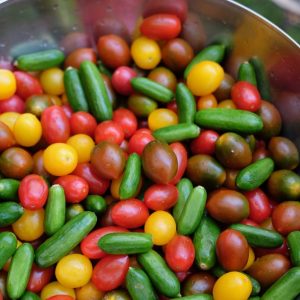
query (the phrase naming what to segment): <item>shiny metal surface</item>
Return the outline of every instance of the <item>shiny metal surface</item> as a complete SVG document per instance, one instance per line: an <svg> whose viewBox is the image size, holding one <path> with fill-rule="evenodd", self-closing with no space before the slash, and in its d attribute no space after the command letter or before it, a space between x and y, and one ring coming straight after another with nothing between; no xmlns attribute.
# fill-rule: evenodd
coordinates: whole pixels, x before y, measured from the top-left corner
<svg viewBox="0 0 300 300"><path fill-rule="evenodd" d="M110 33L122 34L127 40L131 40L136 32L136 28L147 0L10 0L0 4L0 61L13 60L17 55L43 49L59 47L68 52L78 47L95 46L95 41L101 34ZM195 23L200 18L206 34L202 36L201 42L207 44L216 39L221 39L232 42L232 50L228 55L226 65L234 76L239 63L253 56L258 56L264 63L270 80L272 96L270 100L278 107L281 112L284 122L284 134L292 138L300 148L300 46L280 30L266 20L251 12L247 9L229 0L186 0L190 14L189 16ZM173 1L161 0L162 5Z"/></svg>

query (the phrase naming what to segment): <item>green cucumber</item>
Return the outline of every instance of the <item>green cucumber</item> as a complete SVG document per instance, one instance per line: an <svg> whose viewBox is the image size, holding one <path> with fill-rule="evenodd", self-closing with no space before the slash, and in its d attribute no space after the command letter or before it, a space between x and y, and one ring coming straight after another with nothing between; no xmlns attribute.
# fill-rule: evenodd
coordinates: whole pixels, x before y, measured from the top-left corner
<svg viewBox="0 0 300 300"><path fill-rule="evenodd" d="M211 270L212 274L216 277L218 277L218 278L225 274L227 272L219 265L215 265Z"/></svg>
<svg viewBox="0 0 300 300"><path fill-rule="evenodd" d="M172 125L168 126L158 129L153 132L153 135L156 139L169 143L191 139L198 137L200 133L200 128L194 124L186 123L179 123L181 124Z"/></svg>
<svg viewBox="0 0 300 300"><path fill-rule="evenodd" d="M4 232L0 233L0 270L1 270L7 261L15 252L17 248L17 239L15 235L11 232Z"/></svg>
<svg viewBox="0 0 300 300"><path fill-rule="evenodd" d="M18 190L20 183L20 181L15 179L7 178L4 178L0 179L0 201L4 200L5 201L17 201L18 199Z"/></svg>
<svg viewBox="0 0 300 300"><path fill-rule="evenodd" d="M69 67L65 70L64 75L64 82L65 90L68 100L68 101L74 112L81 111L83 111L88 112L89 110L88 104L80 79L79 75L79 71L77 69Z"/></svg>
<svg viewBox="0 0 300 300"><path fill-rule="evenodd" d="M213 300L213 296L208 294L194 294L196 295L191 295L178 298L172 298L172 300Z"/></svg>
<svg viewBox="0 0 300 300"><path fill-rule="evenodd" d="M194 118L196 111L196 104L195 99L193 95L184 83L179 83L176 88L176 92L175 94L177 107L178 109L178 114L179 122L182 123L192 123L194 122Z"/></svg>
<svg viewBox="0 0 300 300"><path fill-rule="evenodd" d="M93 228L96 224L97 220L95 213L86 211L83 211L74 217L69 221L62 227L53 235L41 244L37 249L35 253L35 261L38 266L45 268L53 265L78 245L82 240Z"/></svg>
<svg viewBox="0 0 300 300"><path fill-rule="evenodd" d="M151 234L135 232L128 233L111 233L107 234L99 239L98 244L99 248L100 248L107 253L112 254L135 254L148 252L153 246L152 240L152 236Z"/></svg>
<svg viewBox="0 0 300 300"><path fill-rule="evenodd" d="M98 60L97 64L98 66L99 72L103 74L108 76L110 78L112 77L112 73L111 72L104 64L101 60Z"/></svg>
<svg viewBox="0 0 300 300"><path fill-rule="evenodd" d="M8 296L12 299L17 299L21 297L25 290L29 279L34 257L34 250L31 244L27 243L24 243L17 249L13 257L9 268L6 285Z"/></svg>
<svg viewBox="0 0 300 300"><path fill-rule="evenodd" d="M85 61L81 63L79 71L80 77L91 113L93 114L97 121L101 121L108 120L112 119L112 105L109 99L105 85L104 81L95 64L89 61Z"/></svg>
<svg viewBox="0 0 300 300"><path fill-rule="evenodd" d="M262 294L261 300L293 300L300 292L300 267L293 267L276 281L272 286L267 289L263 295Z"/></svg>
<svg viewBox="0 0 300 300"><path fill-rule="evenodd" d="M292 231L294 232L290 232L287 237L287 241L289 249L289 253L291 258L291 261L294 266L300 266L300 243L299 245L300 239L300 231Z"/></svg>
<svg viewBox="0 0 300 300"><path fill-rule="evenodd" d="M26 291L22 296L20 299L21 300L41 300L41 298L36 294L29 291Z"/></svg>
<svg viewBox="0 0 300 300"><path fill-rule="evenodd" d="M218 63L222 62L223 59L225 55L225 51L226 49L225 45L219 45L218 44L214 45L208 46L200 51L192 60L188 65L185 70L184 73L184 79L186 79L192 68L197 64L203 61L214 61Z"/></svg>
<svg viewBox="0 0 300 300"><path fill-rule="evenodd" d="M251 297L247 300L258 300L262 299L258 296L253 296L255 297Z"/></svg>
<svg viewBox="0 0 300 300"><path fill-rule="evenodd" d="M193 241L195 249L195 257L198 267L203 270L208 270L212 268L215 264L217 260L216 255L216 242L220 233L220 229L214 220L207 216L203 216L201 220L199 225L195 231Z"/></svg>
<svg viewBox="0 0 300 300"><path fill-rule="evenodd" d="M120 199L126 199L134 197L138 190L141 179L141 159L139 155L135 153L132 153L128 158L126 164L122 180L119 189Z"/></svg>
<svg viewBox="0 0 300 300"><path fill-rule="evenodd" d="M4 203L0 203L0 227L5 227L12 224L16 221L23 215L24 211L23 207L17 203L15 202L2 202Z"/></svg>
<svg viewBox="0 0 300 300"><path fill-rule="evenodd" d="M141 77L136 77L132 79L131 80L131 84L133 88L135 91L140 93L153 99L163 103L167 103L171 101L174 97L174 93L169 89L162 85L150 79Z"/></svg>
<svg viewBox="0 0 300 300"><path fill-rule="evenodd" d="M229 227L242 233L245 237L250 245L254 247L273 248L275 248L281 246L283 242L284 241L282 236L278 233L274 231L248 225L240 224L234 224Z"/></svg>
<svg viewBox="0 0 300 300"><path fill-rule="evenodd" d="M107 205L107 204L105 200L102 196L98 195L88 195L85 201L85 206L86 210L91 211L97 214L97 215L102 214L106 211Z"/></svg>
<svg viewBox="0 0 300 300"><path fill-rule="evenodd" d="M183 178L177 183L178 197L177 201L173 209L172 213L176 223L177 223L183 210L183 209L188 198L193 189L193 185L189 178Z"/></svg>
<svg viewBox="0 0 300 300"><path fill-rule="evenodd" d="M259 294L261 290L261 286L260 284L256 279L249 275L244 273L249 279L250 280L252 285L252 289L251 296L255 296L259 295Z"/></svg>
<svg viewBox="0 0 300 300"><path fill-rule="evenodd" d="M38 52L27 54L22 55L18 57L15 63L18 69L25 71L40 71L48 69L54 67L58 66L64 61L65 57L64 53L62 51L55 49L51 49L53 50L46 50Z"/></svg>
<svg viewBox="0 0 300 300"><path fill-rule="evenodd" d="M216 108L208 108L196 112L195 117L195 123L201 127L201 126L219 130L236 132L250 134L260 131L263 127L263 123L261 118L256 114L252 112L243 110L236 109Z"/></svg>
<svg viewBox="0 0 300 300"><path fill-rule="evenodd" d="M165 261L155 250L151 250L145 253L141 254L137 256L138 261L141 265L149 277L152 283L158 292L168 297L176 297L180 296L180 283L178 279L174 273L170 270Z"/></svg>
<svg viewBox="0 0 300 300"><path fill-rule="evenodd" d="M57 184L53 184L49 189L49 192L45 210L45 216L44 223L45 233L50 236L54 234L56 232L64 225L65 221L66 204L65 195L63 187Z"/></svg>
<svg viewBox="0 0 300 300"><path fill-rule="evenodd" d="M250 63L246 61L241 64L238 71L238 80L241 81L246 81L254 85L255 86L257 86L257 83L256 76L254 68Z"/></svg>
<svg viewBox="0 0 300 300"><path fill-rule="evenodd" d="M207 195L205 188L201 186L196 186L190 194L178 221L177 227L180 234L185 235L193 234L200 222L205 208Z"/></svg>
<svg viewBox="0 0 300 300"><path fill-rule="evenodd" d="M126 276L126 287L132 299L133 300L156 300L157 298L156 296L150 280L146 273L143 270L131 267L130 266Z"/></svg>
<svg viewBox="0 0 300 300"><path fill-rule="evenodd" d="M271 158L267 157L256 161L239 171L239 172L236 179L236 184L239 189L248 191L251 190L255 189L262 185L269 177L273 171L274 169L274 162Z"/></svg>

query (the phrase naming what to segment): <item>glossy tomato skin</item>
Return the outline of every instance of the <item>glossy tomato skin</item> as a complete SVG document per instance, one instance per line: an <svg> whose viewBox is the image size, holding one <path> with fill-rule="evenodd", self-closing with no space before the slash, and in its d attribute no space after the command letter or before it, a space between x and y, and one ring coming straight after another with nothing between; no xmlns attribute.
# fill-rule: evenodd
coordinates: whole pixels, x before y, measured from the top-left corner
<svg viewBox="0 0 300 300"><path fill-rule="evenodd" d="M121 126L122 130L124 131L125 137L125 138L129 138L130 137L136 132L138 124L137 123L137 119L135 115L129 110L125 108L117 108L113 113L113 121Z"/></svg>
<svg viewBox="0 0 300 300"><path fill-rule="evenodd" d="M255 222L249 219L245 219L243 220L239 223L246 225L257 227L260 227L258 226L260 225Z"/></svg>
<svg viewBox="0 0 300 300"><path fill-rule="evenodd" d="M104 291L109 291L114 289L120 286L124 282L127 272L129 268L129 257L120 255L108 255L99 261L94 268L92 278L93 283L99 290Z"/></svg>
<svg viewBox="0 0 300 300"><path fill-rule="evenodd" d="M137 199L129 199L127 200L123 200L115 204L112 209L111 214L112 221L117 225L127 228L137 228L143 226L149 216L149 212L147 206L147 204Z"/></svg>
<svg viewBox="0 0 300 300"><path fill-rule="evenodd" d="M66 142L70 135L70 128L69 121L64 111L61 107L55 105L45 109L42 114L41 118L41 122L43 131L43 136L45 140L46 140L48 144L57 143L62 143Z"/></svg>
<svg viewBox="0 0 300 300"><path fill-rule="evenodd" d="M184 281L183 284L183 296L187 296L197 294L203 294L203 293L207 294L211 294L213 289L213 287L216 281L216 278L209 273L207 272L198 272L188 276Z"/></svg>
<svg viewBox="0 0 300 300"><path fill-rule="evenodd" d="M110 181L101 177L97 174L96 173L93 167L90 163L79 163L75 169L72 174L76 175L83 178L88 182L90 194L102 195L105 193L109 186Z"/></svg>
<svg viewBox="0 0 300 300"><path fill-rule="evenodd" d="M172 239L165 247L165 258L170 268L175 272L185 272L189 270L192 265L194 261L195 255L195 251L194 246L192 240L188 237L181 235L175 235Z"/></svg>
<svg viewBox="0 0 300 300"><path fill-rule="evenodd" d="M70 127L71 133L72 135L77 134L86 134L92 137L94 137L94 133L97 126L97 122L95 118L89 113L85 112L76 112L71 115L70 122Z"/></svg>
<svg viewBox="0 0 300 300"><path fill-rule="evenodd" d="M155 211L160 210L167 210L175 205L177 201L178 197L178 191L176 187L176 186L169 184L156 184L152 185L145 191L144 196L144 202L148 208Z"/></svg>
<svg viewBox="0 0 300 300"><path fill-rule="evenodd" d="M34 293L38 293L42 290L45 285L49 283L54 273L53 268L41 268L34 264L33 265L31 271L29 280L27 286L27 290L28 290Z"/></svg>
<svg viewBox="0 0 300 300"><path fill-rule="evenodd" d="M86 60L96 63L97 57L96 52L91 48L80 48L71 52L67 57L64 63L65 67L65 68L70 67L76 68L79 69L81 62L85 61Z"/></svg>
<svg viewBox="0 0 300 300"><path fill-rule="evenodd" d="M16 143L16 141L12 131L10 129L6 124L0 121L0 152L1 152L15 145Z"/></svg>
<svg viewBox="0 0 300 300"><path fill-rule="evenodd" d="M219 135L216 131L210 130L203 130L199 133L201 134L191 142L190 147L193 154L200 154L213 155L215 151L215 146L216 142L219 137Z"/></svg>
<svg viewBox="0 0 300 300"><path fill-rule="evenodd" d="M9 112L13 112L24 113L25 111L25 102L17 95L13 95L13 96L5 100L1 100L0 103L0 113Z"/></svg>
<svg viewBox="0 0 300 300"><path fill-rule="evenodd" d="M109 233L125 232L129 231L126 229L121 227L115 226L107 226L93 231L86 236L82 241L80 245L81 252L86 256L91 259L99 259L107 255L98 245L98 242L100 238Z"/></svg>
<svg viewBox="0 0 300 300"><path fill-rule="evenodd" d="M87 181L83 178L79 176L75 175L66 175L58 178L53 182L56 184L60 184L63 188L65 193L66 201L70 203L78 203L85 199L87 196L89 192L89 186Z"/></svg>
<svg viewBox="0 0 300 300"><path fill-rule="evenodd" d="M116 69L113 74L111 80L113 88L120 94L123 95L128 96L133 93L133 89L131 85L131 79L132 79L137 76L137 72L133 69L129 67L125 66L121 66Z"/></svg>
<svg viewBox="0 0 300 300"><path fill-rule="evenodd" d="M19 200L24 208L33 210L42 208L45 204L47 200L48 194L48 186L44 179L40 176L35 174L31 174L26 176L22 179L18 190Z"/></svg>
<svg viewBox="0 0 300 300"><path fill-rule="evenodd" d="M177 159L177 164L178 166L176 174L172 180L171 179L170 184L177 184L184 174L187 167L188 160L188 156L186 148L184 147L182 143L178 142L177 142L170 144L170 146L175 154Z"/></svg>
<svg viewBox="0 0 300 300"><path fill-rule="evenodd" d="M95 140L96 144L100 143L102 141L107 141L118 144L120 145L124 139L124 132L121 126L117 123L111 120L107 120L98 124L95 131Z"/></svg>
<svg viewBox="0 0 300 300"><path fill-rule="evenodd" d="M128 152L131 153L136 153L140 155L142 155L142 153L144 149L147 144L154 140L154 138L149 130L145 131L143 131L140 129L139 129L132 135L129 141L128 148Z"/></svg>

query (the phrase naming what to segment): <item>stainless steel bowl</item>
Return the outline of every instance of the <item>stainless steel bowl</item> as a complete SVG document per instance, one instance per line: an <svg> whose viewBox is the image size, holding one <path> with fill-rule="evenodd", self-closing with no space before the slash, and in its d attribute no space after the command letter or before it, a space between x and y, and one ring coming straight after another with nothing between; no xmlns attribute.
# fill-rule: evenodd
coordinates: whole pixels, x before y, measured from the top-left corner
<svg viewBox="0 0 300 300"><path fill-rule="evenodd" d="M136 25L139 20L145 6L150 0L15 0L8 0L0 4L0 62L11 60L18 55L44 49L59 47L68 52L75 48L89 45L94 46L98 36L105 33L119 33L129 40L134 36ZM233 47L227 58L227 67L234 76L239 63L253 56L258 56L265 65L271 86L271 101L277 106L282 115L284 123L283 134L291 138L300 150L300 46L281 30L270 22L244 7L229 0L187 0L188 11L193 14L192 21L196 22L200 18L203 24L206 37L205 41L206 45L218 37L232 42ZM160 4L165 6L169 3L174 3L178 1L161 0ZM193 32L194 36L197 36L197 32Z"/></svg>

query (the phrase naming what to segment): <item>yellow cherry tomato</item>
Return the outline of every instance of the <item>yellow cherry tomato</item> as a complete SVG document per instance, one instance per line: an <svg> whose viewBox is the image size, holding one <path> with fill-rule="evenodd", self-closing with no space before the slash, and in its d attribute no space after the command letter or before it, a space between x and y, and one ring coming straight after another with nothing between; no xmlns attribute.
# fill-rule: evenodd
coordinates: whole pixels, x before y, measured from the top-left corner
<svg viewBox="0 0 300 300"><path fill-rule="evenodd" d="M51 68L42 72L40 79L41 84L45 92L51 95L53 95L58 96L63 94L64 92L64 83L63 76L64 78L64 73L61 69L57 68Z"/></svg>
<svg viewBox="0 0 300 300"><path fill-rule="evenodd" d="M13 133L14 126L16 121L20 115L20 113L14 112L6 112L1 114L0 115L0 121L6 124L10 129Z"/></svg>
<svg viewBox="0 0 300 300"><path fill-rule="evenodd" d="M255 255L253 250L250 246L249 249L249 254L247 263L243 270L243 271L248 269L253 263L255 259Z"/></svg>
<svg viewBox="0 0 300 300"><path fill-rule="evenodd" d="M188 75L187 80L187 85L193 94L197 96L203 96L208 95L214 92L218 88L222 81L224 77L224 71L222 67L218 63L211 61L202 61L193 67Z"/></svg>
<svg viewBox="0 0 300 300"><path fill-rule="evenodd" d="M221 108L236 109L236 105L235 104L232 100L228 99L226 100L222 100L224 101L219 102L218 107Z"/></svg>
<svg viewBox="0 0 300 300"><path fill-rule="evenodd" d="M3 69L0 69L0 100L4 100L11 97L15 94L16 90L16 80L14 75L11 71Z"/></svg>
<svg viewBox="0 0 300 300"><path fill-rule="evenodd" d="M76 289L76 300L88 300L86 299L93 300L99 300L103 298L104 294L102 291L98 290L92 282L87 283L87 284L80 288Z"/></svg>
<svg viewBox="0 0 300 300"><path fill-rule="evenodd" d="M71 254L63 257L58 263L55 270L55 275L59 283L66 287L71 288L78 288L83 286L89 282L91 278L93 269L91 261L85 256L81 254Z"/></svg>
<svg viewBox="0 0 300 300"><path fill-rule="evenodd" d="M197 109L199 110L209 108L215 108L219 105L218 104L216 97L212 94L208 94L210 95L202 96L200 97L197 102Z"/></svg>
<svg viewBox="0 0 300 300"><path fill-rule="evenodd" d="M16 222L12 224L12 228L14 232L19 239L23 241L33 241L41 237L44 232L44 209L31 210L25 209L23 214Z"/></svg>
<svg viewBox="0 0 300 300"><path fill-rule="evenodd" d="M33 146L38 143L42 135L42 127L40 122L37 117L33 114L29 113L24 113L19 116L16 121L14 127L13 132L16 140L18 144L22 146L29 147ZM29 134L23 134L25 133L31 133Z"/></svg>
<svg viewBox="0 0 300 300"><path fill-rule="evenodd" d="M148 117L148 124L149 128L153 131L157 129L172 125L174 125L178 124L178 117L176 113L169 109L164 108L160 108L153 111L152 111Z"/></svg>
<svg viewBox="0 0 300 300"><path fill-rule="evenodd" d="M95 145L93 139L89 136L85 134L77 134L67 139L67 144L73 147L76 151L78 155L78 163L88 162L90 160L91 154L92 151Z"/></svg>
<svg viewBox="0 0 300 300"><path fill-rule="evenodd" d="M78 156L76 150L71 146L67 144L63 143L54 143L49 146L45 149L43 154L44 166L46 170L51 174L57 176L63 176L69 174L76 168L78 160Z"/></svg>
<svg viewBox="0 0 300 300"><path fill-rule="evenodd" d="M57 295L67 295L73 297L75 300L76 298L74 289L65 287L60 284L59 282L55 281L54 281L44 286L40 294L41 300L46 300L51 297Z"/></svg>
<svg viewBox="0 0 300 300"><path fill-rule="evenodd" d="M252 290L252 286L251 282L248 277L244 274L240 272L234 272L230 272L226 273L219 278L216 282L213 288L213 296L214 300L247 300L250 295Z"/></svg>
<svg viewBox="0 0 300 300"><path fill-rule="evenodd" d="M145 224L144 231L152 235L153 244L161 246L166 244L173 238L176 233L176 224L174 219L172 215L169 213L165 211L156 211L149 216Z"/></svg>
<svg viewBox="0 0 300 300"><path fill-rule="evenodd" d="M161 53L159 45L153 40L143 36L138 38L132 43L131 50L131 54L136 65L141 68L146 70L155 68L159 63L161 59Z"/></svg>

